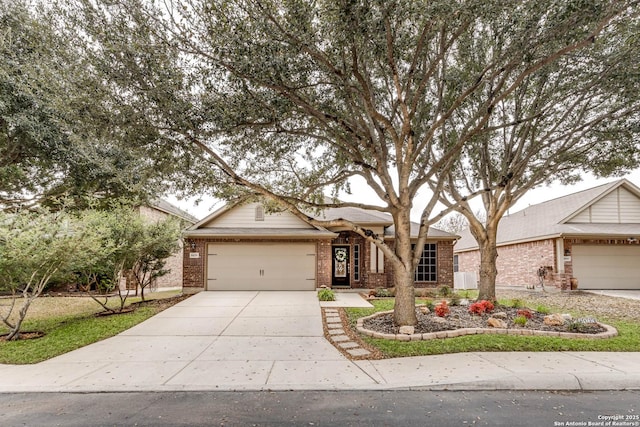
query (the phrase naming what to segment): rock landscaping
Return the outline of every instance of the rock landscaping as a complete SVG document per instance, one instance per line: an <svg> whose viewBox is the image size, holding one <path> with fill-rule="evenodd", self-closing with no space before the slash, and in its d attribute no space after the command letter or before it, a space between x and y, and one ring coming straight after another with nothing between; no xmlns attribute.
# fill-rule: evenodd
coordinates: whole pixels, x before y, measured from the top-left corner
<svg viewBox="0 0 640 427"><path fill-rule="evenodd" d="M479 302L466 306L451 306L441 303L436 305L433 312L425 307L416 307L416 315L419 323L413 327L398 327L394 325L392 311L378 313L358 320L357 330L371 337L404 340L417 340L452 337L470 334L489 333L500 334L560 336L574 338L609 338L617 335L617 331L612 327L602 324L591 318L573 318L568 314L543 314L530 309L503 307L494 307L490 302L488 307Z"/></svg>

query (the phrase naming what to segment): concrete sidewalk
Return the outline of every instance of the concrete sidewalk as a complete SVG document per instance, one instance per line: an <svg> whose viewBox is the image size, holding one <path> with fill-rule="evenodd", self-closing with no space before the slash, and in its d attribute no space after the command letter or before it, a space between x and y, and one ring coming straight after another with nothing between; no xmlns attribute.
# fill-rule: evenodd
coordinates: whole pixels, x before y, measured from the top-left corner
<svg viewBox="0 0 640 427"><path fill-rule="evenodd" d="M640 353L467 353L370 361L349 361L324 338L319 303L314 292L203 292L114 337L35 365L0 365L0 392L56 392L216 390L352 390L408 389L497 390L587 390L640 389Z"/></svg>

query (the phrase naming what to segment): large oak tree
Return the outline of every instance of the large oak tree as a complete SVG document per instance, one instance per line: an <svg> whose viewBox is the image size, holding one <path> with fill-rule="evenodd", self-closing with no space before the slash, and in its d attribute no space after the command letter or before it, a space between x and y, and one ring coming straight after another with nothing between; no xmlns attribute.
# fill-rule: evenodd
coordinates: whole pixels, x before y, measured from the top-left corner
<svg viewBox="0 0 640 427"><path fill-rule="evenodd" d="M274 0L202 1L77 0L62 2L60 14L86 48L83 55L113 94L108 106L114 134L139 148L145 148L158 169L182 191L204 190L218 197L230 198L242 195L261 195L305 218L308 209L338 206L357 206L391 214L395 225L394 246L365 228L344 220L311 222L323 226L344 225L380 247L393 267L396 293L395 320L398 325L415 325L413 279L420 252L411 250L410 211L418 202L422 211L417 248L425 243L429 225L474 195L492 190L497 183L489 181L486 188L473 188L440 213L436 207L441 190L451 183L444 172L455 166L463 149L490 134L500 104L519 95L524 84L569 55L580 57L611 22L624 19L633 1L590 2L565 0L528 2L431 0L278 1ZM363 179L379 198L371 203L339 203L325 196L329 189L336 195L354 179ZM478 54L471 44L478 36L485 44Z"/></svg>
<svg viewBox="0 0 640 427"><path fill-rule="evenodd" d="M552 62L542 64L536 72L523 77L511 95L492 105L494 110L483 131L466 144L454 166L438 175L446 181L440 199L464 215L480 249L479 299L495 300L497 232L500 219L529 189L551 181L575 182L585 170L601 175L619 173L637 165L640 158L640 70L636 64L640 54L640 25L637 7L625 10L614 18L612 4L603 2L580 2L580 14L564 13L565 24L586 36L572 44L559 35L526 60L529 67L537 66L539 55L546 55L545 49L559 50L574 47L579 48ZM503 52L504 43L495 43L507 35L490 26L464 42L469 69L482 66L483 58ZM478 105L485 104L495 97L495 88L515 83L500 74L489 79L485 91L474 94ZM474 210L465 195L482 188L491 189L482 193L482 210ZM516 7L503 19L529 21L527 10ZM522 35L534 38L545 37L540 32L540 25L532 23ZM604 14L611 18L595 24L589 16ZM563 15L563 11L551 7L547 13ZM434 188L442 183L435 180Z"/></svg>
<svg viewBox="0 0 640 427"><path fill-rule="evenodd" d="M118 144L117 139L107 132L111 117L100 101L107 92L89 66L74 48L72 39L56 29L55 16L48 10L29 0L0 1L0 210L11 210L48 205L53 207L56 199L72 197L79 207L86 206L85 197L93 197L105 201L116 198L123 198L144 201L161 191L160 183L150 171L155 170L154 165L135 152L132 147Z"/></svg>

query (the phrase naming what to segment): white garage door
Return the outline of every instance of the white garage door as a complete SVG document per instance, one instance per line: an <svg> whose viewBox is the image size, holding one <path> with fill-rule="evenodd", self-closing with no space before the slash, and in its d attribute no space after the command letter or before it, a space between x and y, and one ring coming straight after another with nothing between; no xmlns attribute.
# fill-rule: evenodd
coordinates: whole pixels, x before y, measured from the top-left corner
<svg viewBox="0 0 640 427"><path fill-rule="evenodd" d="M207 279L207 290L315 290L315 282L316 260L314 243L217 243L208 245Z"/></svg>
<svg viewBox="0 0 640 427"><path fill-rule="evenodd" d="M573 274L578 280L578 289L640 289L640 246L587 246L577 245L572 247Z"/></svg>

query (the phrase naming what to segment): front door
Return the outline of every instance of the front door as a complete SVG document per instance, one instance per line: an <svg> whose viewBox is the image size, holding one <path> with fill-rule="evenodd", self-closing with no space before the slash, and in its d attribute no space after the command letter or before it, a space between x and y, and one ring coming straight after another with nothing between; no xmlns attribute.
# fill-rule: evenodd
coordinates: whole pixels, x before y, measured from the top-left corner
<svg viewBox="0 0 640 427"><path fill-rule="evenodd" d="M349 287L350 283L349 276L350 276L349 259L349 246L333 246L332 267L332 286L340 286Z"/></svg>

